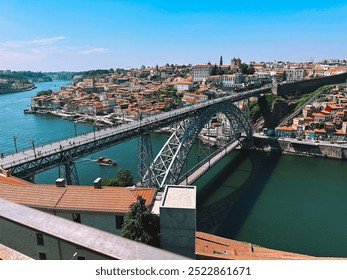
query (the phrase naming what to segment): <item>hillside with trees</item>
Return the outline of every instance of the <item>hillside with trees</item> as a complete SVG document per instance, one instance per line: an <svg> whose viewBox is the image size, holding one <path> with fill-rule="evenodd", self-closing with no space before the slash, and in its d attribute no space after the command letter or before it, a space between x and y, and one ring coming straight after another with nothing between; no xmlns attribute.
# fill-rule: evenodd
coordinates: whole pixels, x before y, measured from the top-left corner
<svg viewBox="0 0 347 280"><path fill-rule="evenodd" d="M26 78L15 75L14 76L6 74L0 74L0 94L9 93L19 92L24 91L31 90L35 88L35 85L31 82L29 82Z"/></svg>

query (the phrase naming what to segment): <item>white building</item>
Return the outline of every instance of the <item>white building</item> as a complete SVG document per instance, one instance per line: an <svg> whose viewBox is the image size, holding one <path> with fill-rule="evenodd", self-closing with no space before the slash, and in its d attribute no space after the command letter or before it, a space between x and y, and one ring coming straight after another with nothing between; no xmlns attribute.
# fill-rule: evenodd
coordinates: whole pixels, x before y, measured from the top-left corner
<svg viewBox="0 0 347 280"><path fill-rule="evenodd" d="M190 91L193 87L193 83L188 81L180 81L176 82L176 83L175 87L177 91L178 92Z"/></svg>
<svg viewBox="0 0 347 280"><path fill-rule="evenodd" d="M223 86L228 87L238 87L242 86L243 80L243 74L239 73L234 73L236 74L232 74L222 75L221 79L222 83Z"/></svg>
<svg viewBox="0 0 347 280"><path fill-rule="evenodd" d="M121 227L125 216L130 210L130 205L136 202L138 196L142 196L146 201L146 205L150 207L154 204L156 189L152 188L120 187L101 187L100 181L95 180L94 186L66 186L64 180L57 180L57 185L40 185L27 182L11 177L7 177L0 174L0 198L43 211L56 216L114 234L119 235L121 231ZM78 248L72 248L68 243L60 242L49 236L33 230L23 229L18 229L16 225L0 219L0 240L2 244L24 253L30 257L37 259L66 259L66 255L72 256L76 250L82 250ZM80 252L79 257L92 258L85 252ZM25 236L20 239L19 236Z"/></svg>
<svg viewBox="0 0 347 280"><path fill-rule="evenodd" d="M200 82L205 80L206 81L211 74L212 72L212 66L209 64L199 64L201 65L196 65L192 67L192 70L193 82Z"/></svg>
<svg viewBox="0 0 347 280"><path fill-rule="evenodd" d="M290 69L286 69L286 81L289 82L293 82L303 80L305 76L305 70L302 68L288 68Z"/></svg>

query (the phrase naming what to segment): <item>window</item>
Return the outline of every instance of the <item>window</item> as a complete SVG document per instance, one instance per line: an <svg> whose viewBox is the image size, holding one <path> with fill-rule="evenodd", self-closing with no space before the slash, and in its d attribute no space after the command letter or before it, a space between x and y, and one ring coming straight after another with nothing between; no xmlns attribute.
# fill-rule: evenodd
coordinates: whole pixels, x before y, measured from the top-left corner
<svg viewBox="0 0 347 280"><path fill-rule="evenodd" d="M46 260L47 259L46 254L46 253L39 252L39 259L42 260Z"/></svg>
<svg viewBox="0 0 347 280"><path fill-rule="evenodd" d="M72 216L74 222L81 223L81 218L80 213L73 213Z"/></svg>
<svg viewBox="0 0 347 280"><path fill-rule="evenodd" d="M39 233L36 233L37 245L44 246L44 243L43 234Z"/></svg>
<svg viewBox="0 0 347 280"><path fill-rule="evenodd" d="M116 216L116 229L121 229L124 221L124 216Z"/></svg>

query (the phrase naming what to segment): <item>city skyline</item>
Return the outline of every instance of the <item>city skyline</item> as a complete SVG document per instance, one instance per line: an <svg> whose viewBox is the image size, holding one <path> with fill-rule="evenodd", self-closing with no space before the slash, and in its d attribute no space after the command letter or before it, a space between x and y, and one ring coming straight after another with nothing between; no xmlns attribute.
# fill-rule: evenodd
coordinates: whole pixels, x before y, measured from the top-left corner
<svg viewBox="0 0 347 280"><path fill-rule="evenodd" d="M6 3L0 1L0 69L43 71L77 71L101 68L138 68L142 65L148 66L163 65L167 63L176 64L218 63L221 55L225 64L229 64L233 57L239 57L244 61L272 61L277 60L302 62L312 60L316 61L328 58L341 59L347 58L344 47L347 42L347 37L344 32L347 26L346 14L347 6L344 1L313 1L282 3L278 8L275 1L236 3L221 1L215 3L204 1L152 1L144 3L140 1L114 1L110 0L94 1L64 1L17 0Z"/></svg>

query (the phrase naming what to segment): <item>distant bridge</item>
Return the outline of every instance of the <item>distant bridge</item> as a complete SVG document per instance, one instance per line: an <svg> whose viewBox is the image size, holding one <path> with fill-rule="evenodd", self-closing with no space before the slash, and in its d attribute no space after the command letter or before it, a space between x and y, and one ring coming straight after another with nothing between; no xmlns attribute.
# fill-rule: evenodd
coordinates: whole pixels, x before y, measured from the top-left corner
<svg viewBox="0 0 347 280"><path fill-rule="evenodd" d="M32 177L38 173L57 166L59 167L60 176L66 178L68 184L78 184L78 177L73 160L139 136L141 140L139 156L138 171L142 179L142 185L159 187L169 183L177 183L184 163L191 147L203 127L215 114L220 112L225 114L229 120L234 138L244 135L250 140L252 131L247 118L233 103L267 92L271 87L268 86L227 96L196 104L142 119L115 127L102 129L43 145L37 145L22 151L4 155L0 158L0 167L12 175L24 179ZM150 157L151 152L148 137L149 132L179 123L176 131L169 139L153 162Z"/></svg>

